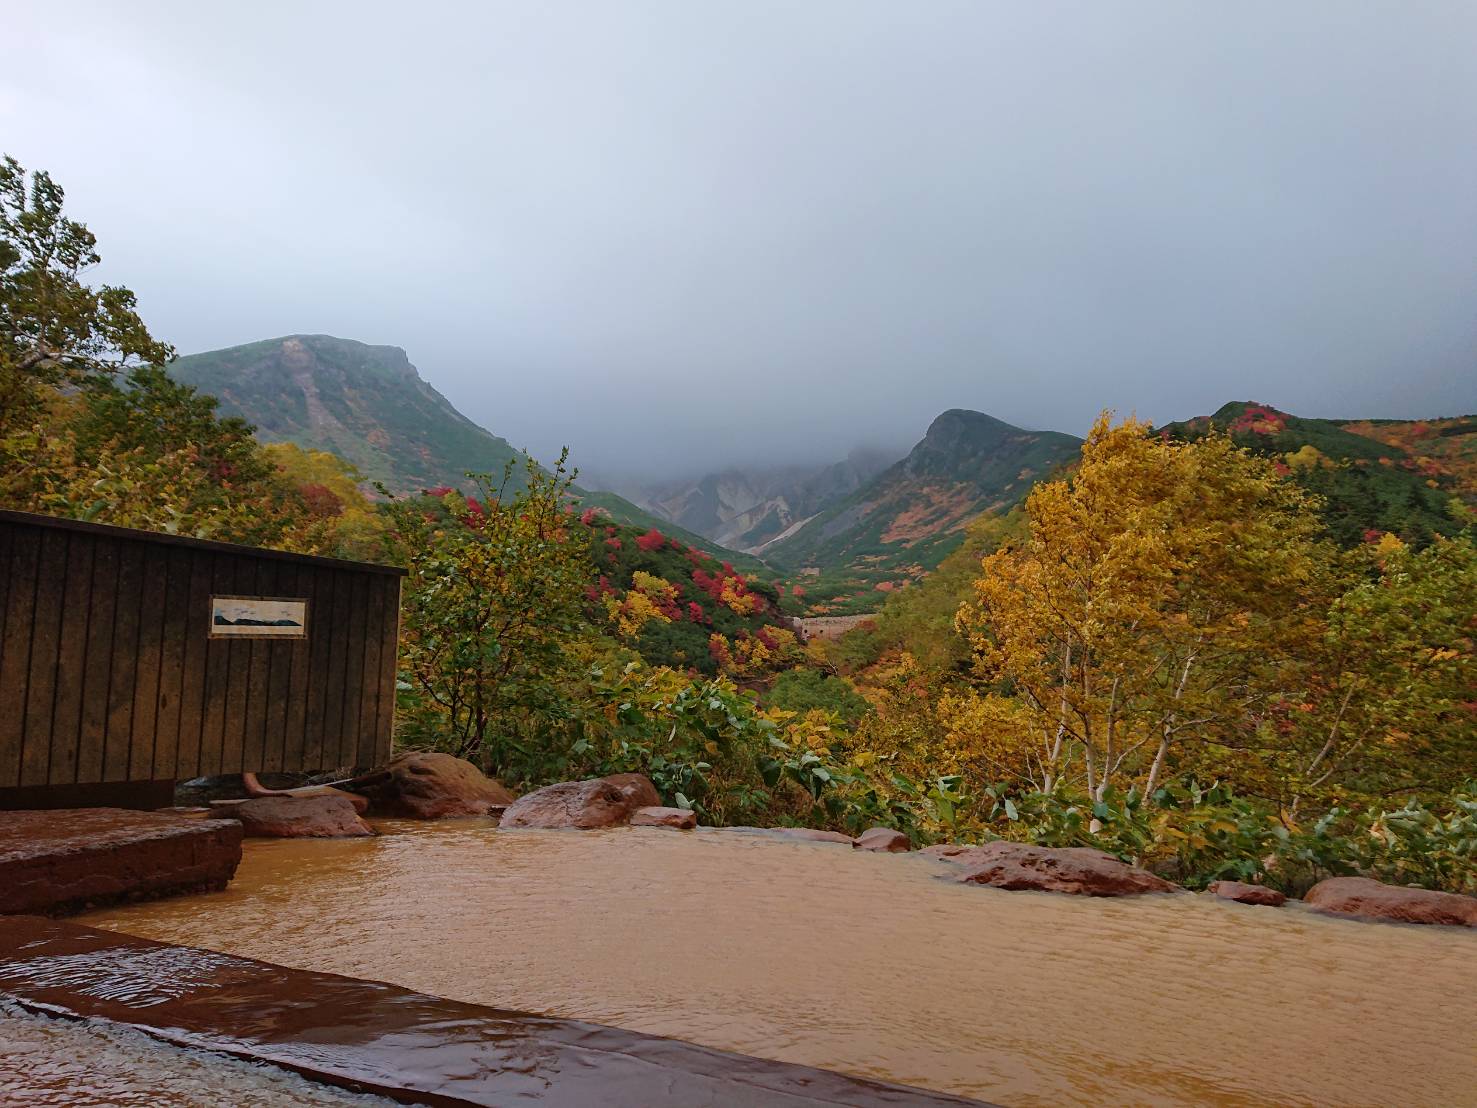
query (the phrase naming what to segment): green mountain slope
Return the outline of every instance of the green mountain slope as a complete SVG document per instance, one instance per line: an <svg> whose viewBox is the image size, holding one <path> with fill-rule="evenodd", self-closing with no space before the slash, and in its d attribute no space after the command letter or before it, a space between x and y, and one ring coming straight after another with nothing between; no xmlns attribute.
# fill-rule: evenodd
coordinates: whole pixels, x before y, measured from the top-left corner
<svg viewBox="0 0 1477 1108"><path fill-rule="evenodd" d="M168 368L178 379L220 399L222 412L242 417L256 426L258 437L266 441L290 441L302 447L332 452L353 463L365 476L400 494L440 485L465 486L465 472L501 473L505 464L518 454L508 443L467 419L428 383L422 380L403 349L320 335L296 335L182 357Z"/></svg>
<svg viewBox="0 0 1477 1108"><path fill-rule="evenodd" d="M844 570L885 587L891 578L914 579L930 569L961 542L967 525L984 511L1006 511L1026 496L1033 484L1078 457L1082 440L1064 433L1027 431L979 412L956 409L940 414L908 456L765 550L766 560L788 569Z"/></svg>
<svg viewBox="0 0 1477 1108"><path fill-rule="evenodd" d="M1342 545L1355 546L1371 535L1391 532L1419 546L1436 534L1454 534L1461 528L1450 507L1462 488L1452 473L1417 456L1394 441L1383 441L1349 429L1360 425L1339 421L1299 417L1253 402L1232 402L1208 416L1169 424L1159 430L1175 437L1191 439L1215 429L1227 431L1236 443L1276 461L1280 469L1323 499L1325 521L1331 537Z"/></svg>

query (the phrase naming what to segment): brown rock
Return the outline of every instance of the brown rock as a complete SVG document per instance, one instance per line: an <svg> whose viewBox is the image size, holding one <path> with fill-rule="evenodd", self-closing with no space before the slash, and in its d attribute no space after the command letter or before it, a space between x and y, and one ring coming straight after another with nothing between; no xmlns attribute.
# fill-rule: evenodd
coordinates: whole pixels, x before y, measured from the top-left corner
<svg viewBox="0 0 1477 1108"><path fill-rule="evenodd" d="M1102 851L1084 847L1048 848L1000 840L973 847L930 847L925 853L967 868L956 880L966 883L989 885L1008 890L1034 890L1103 897L1125 896L1177 891L1177 887L1147 871L1127 864Z"/></svg>
<svg viewBox="0 0 1477 1108"><path fill-rule="evenodd" d="M778 827L767 828L747 826L732 826L724 829L733 832L765 834L808 841L853 845L855 841L852 837L838 832L808 828Z"/></svg>
<svg viewBox="0 0 1477 1108"><path fill-rule="evenodd" d="M241 860L242 827L235 823L183 818L168 814L103 808L0 812L0 914L17 913L62 914L113 903L224 889Z"/></svg>
<svg viewBox="0 0 1477 1108"><path fill-rule="evenodd" d="M358 815L353 805L346 796L317 795L304 797L290 796L268 796L256 797L233 805L217 807L211 814L211 819L235 819L241 822L244 832L249 837L286 838L326 838L370 836L375 833Z"/></svg>
<svg viewBox="0 0 1477 1108"><path fill-rule="evenodd" d="M1323 912L1375 920L1420 924L1477 927L1477 897L1386 884L1372 879L1359 877L1338 877L1325 880L1314 886L1304 897L1305 903Z"/></svg>
<svg viewBox="0 0 1477 1108"><path fill-rule="evenodd" d="M1285 903L1287 897L1279 891L1257 884L1226 880L1214 881L1207 890L1218 897L1246 904L1279 907Z"/></svg>
<svg viewBox="0 0 1477 1108"><path fill-rule="evenodd" d="M907 836L893 829L882 827L872 827L865 831L853 841L853 848L868 851L898 853L911 851L911 844Z"/></svg>
<svg viewBox="0 0 1477 1108"><path fill-rule="evenodd" d="M631 817L630 826L663 827L684 830L694 829L697 825L696 813L690 810L668 807L655 806L638 808Z"/></svg>
<svg viewBox="0 0 1477 1108"><path fill-rule="evenodd" d="M412 752L395 757L387 766L345 783L345 788L363 794L370 802L370 813L377 816L419 819L435 819L485 816L513 802L513 797L497 780L487 777L474 764L445 753L429 752Z"/></svg>
<svg viewBox="0 0 1477 1108"><path fill-rule="evenodd" d="M650 781L640 774L621 774L608 777L550 785L519 798L508 806L499 825L506 828L560 828L595 829L626 824L639 808L660 807L660 798Z"/></svg>
<svg viewBox="0 0 1477 1108"><path fill-rule="evenodd" d="M334 796L343 798L349 801L357 814L362 816L367 814L370 806L369 798L363 795L328 786L317 785L278 791L263 791L246 798L212 800L208 809L176 809L181 812L222 810L236 808L247 800L259 797L279 797L296 798L326 796Z"/></svg>

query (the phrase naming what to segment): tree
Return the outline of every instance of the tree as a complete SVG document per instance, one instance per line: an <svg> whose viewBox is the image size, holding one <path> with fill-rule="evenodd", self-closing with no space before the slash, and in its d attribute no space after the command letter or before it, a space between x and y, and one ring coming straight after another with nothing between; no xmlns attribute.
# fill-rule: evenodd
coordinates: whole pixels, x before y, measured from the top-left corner
<svg viewBox="0 0 1477 1108"><path fill-rule="evenodd" d="M28 176L12 158L0 163L0 504L26 510L175 533L313 552L336 552L341 532L263 452L247 422L218 415L216 400L172 379L162 365L173 357L172 347L153 338L138 315L133 294L122 286L89 287L83 277L99 260L95 239L85 226L63 215L64 192L44 171Z"/></svg>
<svg viewBox="0 0 1477 1108"><path fill-rule="evenodd" d="M362 560L375 560L384 556L385 521L363 491L364 479L352 464L329 452L302 448L291 442L268 443L261 448L263 456L301 496L309 516L327 524L326 549L337 556Z"/></svg>
<svg viewBox="0 0 1477 1108"><path fill-rule="evenodd" d="M1296 655L1315 632L1328 555L1317 539L1316 505L1294 485L1279 478L1270 464L1236 447L1222 434L1183 444L1150 435L1147 425L1130 420L1114 428L1106 414L1098 420L1083 448L1081 466L1070 479L1038 485L1027 501L1029 537L984 559L973 602L962 607L958 624L970 637L979 671L994 686L973 710L992 742L1013 752L1019 772L1045 791L1064 781L1081 782L1099 800L1111 786L1137 780L1150 795L1170 765L1196 744L1241 740L1251 710L1273 694L1258 678L1272 659Z"/></svg>
<svg viewBox="0 0 1477 1108"><path fill-rule="evenodd" d="M1268 760L1277 759L1296 801L1305 794L1337 802L1352 795L1373 796L1451 790L1470 778L1477 763L1477 599L1477 548L1469 536L1436 540L1417 551L1391 535L1353 555L1361 574L1331 606L1319 647L1305 658L1297 694L1273 706L1262 733L1288 736L1267 752Z"/></svg>
<svg viewBox="0 0 1477 1108"><path fill-rule="evenodd" d="M496 489L486 475L471 475L482 495L471 500L450 489L441 496L395 501L389 507L392 546L409 572L402 602L402 669L408 692L402 721L411 738L446 748L463 757L478 756L493 770L500 770L509 753L502 747L509 734L507 714L555 709L569 642L585 630L583 611L586 586L595 578L586 529L573 527L564 502L574 476L565 470L566 451L550 473L525 456L526 486L510 499L506 495L515 475L511 462Z"/></svg>
<svg viewBox="0 0 1477 1108"><path fill-rule="evenodd" d="M135 294L121 286L88 287L81 277L100 261L94 235L83 225L63 216L64 191L42 170L30 176L8 155L0 165L0 436L35 416L48 397L43 387L78 387L109 378L131 365L168 362L174 349L152 337L136 312Z"/></svg>

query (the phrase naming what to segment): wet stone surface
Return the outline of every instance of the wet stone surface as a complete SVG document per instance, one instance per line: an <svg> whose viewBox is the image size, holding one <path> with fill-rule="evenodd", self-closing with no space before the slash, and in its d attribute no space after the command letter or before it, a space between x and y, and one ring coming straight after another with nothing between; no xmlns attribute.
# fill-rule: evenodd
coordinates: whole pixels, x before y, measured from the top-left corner
<svg viewBox="0 0 1477 1108"><path fill-rule="evenodd" d="M172 814L101 808L0 812L0 914L29 913L60 915L109 904L224 888L241 860L242 827L233 821L201 821Z"/></svg>
<svg viewBox="0 0 1477 1108"><path fill-rule="evenodd" d="M775 1106L964 1105L979 1102L711 1049L580 1021L539 1017L436 998L389 985L284 967L35 917L18 916L0 920L0 996L27 1010L81 1019L104 1019L170 1043L269 1063L326 1083L415 1103L493 1105L532 1103L551 1106Z"/></svg>

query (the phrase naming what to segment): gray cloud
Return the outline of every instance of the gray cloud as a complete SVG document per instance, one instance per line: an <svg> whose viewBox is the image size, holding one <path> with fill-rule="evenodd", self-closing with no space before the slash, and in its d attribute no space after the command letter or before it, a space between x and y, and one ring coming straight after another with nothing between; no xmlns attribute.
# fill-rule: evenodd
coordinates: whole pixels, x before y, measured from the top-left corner
<svg viewBox="0 0 1477 1108"><path fill-rule="evenodd" d="M1410 416L1477 411L1477 6L1445 3L996 3L758 2L199 5L12 0L0 44L0 148L55 175L104 248L106 277L132 285L156 331L188 352L292 332L324 332L404 346L425 375L474 419L546 457L564 441L595 471L648 473L745 461L829 458L862 441L907 445L944 407L974 407L1024 425L1081 432L1102 406L1160 421L1206 412L1228 399L1258 399L1309 415Z"/></svg>

